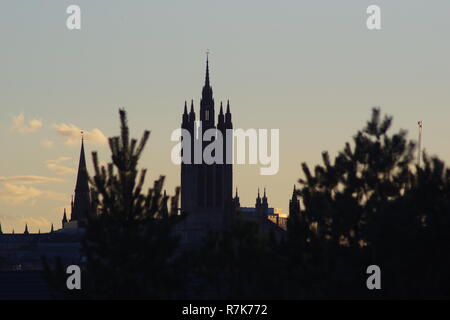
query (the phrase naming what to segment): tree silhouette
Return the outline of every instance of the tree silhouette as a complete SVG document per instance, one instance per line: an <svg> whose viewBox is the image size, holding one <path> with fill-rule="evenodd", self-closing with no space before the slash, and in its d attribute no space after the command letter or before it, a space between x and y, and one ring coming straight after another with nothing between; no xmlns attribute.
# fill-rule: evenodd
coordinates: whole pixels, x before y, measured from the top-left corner
<svg viewBox="0 0 450 320"><path fill-rule="evenodd" d="M163 192L164 176L155 181L152 188L144 195L143 188L146 173L145 169L138 171L138 162L150 134L147 130L139 142L135 139L130 139L125 110L120 110L121 136L110 138L109 143L112 154L112 162L105 166L100 166L97 153L93 151L93 159L95 174L90 180L92 201L92 210L86 225L86 233L82 243L82 251L85 256L84 264L86 292L90 298L142 298L151 299L175 297L181 285L177 262L173 257L178 240L172 236L172 228L179 219L177 211L179 188L176 189L175 196L171 198ZM170 199L170 210L167 204Z"/></svg>
<svg viewBox="0 0 450 320"><path fill-rule="evenodd" d="M279 298L279 283L277 279L281 276L278 272L279 261L275 255L275 242L271 240L269 235L260 233L259 222L245 219L239 214L234 218L230 229L219 233L210 233L199 248L189 251L186 265L190 273L192 281L196 284L193 297L204 299L264 299Z"/></svg>
<svg viewBox="0 0 450 320"><path fill-rule="evenodd" d="M406 139L406 132L402 130L394 135L388 134L393 118L386 116L381 120L380 110L376 108L372 112L372 117L365 127L354 136L354 147L347 143L332 163L327 152L323 153L323 165L315 166L313 174L306 164L302 164L305 178L298 180L301 186L299 193L304 207L300 214L289 218L288 242L285 249L293 271L296 267L300 275L297 282L292 284L290 291L292 295L320 298L411 298L448 297L450 281L446 269L450 268L449 251L450 172L438 158L424 155L424 167L418 168L413 162L414 143ZM373 263L381 267L383 283L381 291L369 291L366 287L366 268Z"/></svg>

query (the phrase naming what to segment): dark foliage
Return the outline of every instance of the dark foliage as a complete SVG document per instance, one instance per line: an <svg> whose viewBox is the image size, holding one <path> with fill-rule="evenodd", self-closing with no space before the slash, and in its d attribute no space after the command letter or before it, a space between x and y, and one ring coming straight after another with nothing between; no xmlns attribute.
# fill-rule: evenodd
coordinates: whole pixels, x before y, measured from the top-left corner
<svg viewBox="0 0 450 320"><path fill-rule="evenodd" d="M348 142L332 163L327 152L323 153L323 165L316 166L312 174L307 164L302 164L305 178L299 180L301 187L299 191L304 207L299 215L290 217L287 249L289 263L298 270L298 282L291 282L301 292L305 292L306 297L323 298L448 298L450 285L448 271L450 267L450 172L438 158L424 155L424 165L419 168L415 165L413 156L414 144L407 141L404 130L392 135L387 134L393 118L387 117L381 120L379 109L374 109L370 120L364 129L355 135L353 148ZM373 264L380 266L382 274L382 290L370 291L366 288L366 268ZM297 290L291 288L291 294Z"/></svg>

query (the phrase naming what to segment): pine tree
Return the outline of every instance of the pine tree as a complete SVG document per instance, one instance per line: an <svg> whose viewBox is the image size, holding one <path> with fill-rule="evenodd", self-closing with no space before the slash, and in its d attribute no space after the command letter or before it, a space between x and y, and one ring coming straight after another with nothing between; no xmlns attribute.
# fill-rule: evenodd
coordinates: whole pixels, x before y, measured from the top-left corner
<svg viewBox="0 0 450 320"><path fill-rule="evenodd" d="M109 143L112 154L112 162L105 166L100 166L97 153L93 151L93 159L95 174L90 180L92 187L92 211L88 219L85 238L81 247L86 257L87 289L91 297L106 298L142 298L151 299L175 297L181 285L180 273L174 254L177 247L177 240L172 234L173 226L180 220L177 211L179 188L176 189L175 195L171 198L163 194L164 176L157 179L147 193L143 193L146 170L137 171L138 162L150 135L150 131L145 131L140 141L129 138L129 130L125 111L120 109L121 136L110 138ZM166 202L170 200L171 205L169 210Z"/></svg>
<svg viewBox="0 0 450 320"><path fill-rule="evenodd" d="M298 217L290 218L286 255L292 270L296 269L302 275L289 282L291 294L316 298L362 298L379 297L400 298L449 297L450 278L447 271L450 266L450 260L447 253L450 247L450 170L436 157L430 158L424 154L424 167L418 168L414 163L414 142L406 140L406 132L402 130L390 136L389 131L393 118L386 116L381 120L380 109L374 109L371 118L366 127L355 135L353 146L348 142L332 163L327 152L323 153L323 165L317 165L312 173L307 164L302 164L304 178L299 180L301 187L299 193L303 202L303 209ZM368 291L365 284L367 277L365 270L371 264L380 265L383 276L383 291Z"/></svg>

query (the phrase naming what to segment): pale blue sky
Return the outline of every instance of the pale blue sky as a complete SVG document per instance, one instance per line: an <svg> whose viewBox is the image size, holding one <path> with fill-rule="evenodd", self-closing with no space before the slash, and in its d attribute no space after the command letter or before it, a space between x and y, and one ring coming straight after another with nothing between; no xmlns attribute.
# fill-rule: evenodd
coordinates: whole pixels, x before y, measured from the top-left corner
<svg viewBox="0 0 450 320"><path fill-rule="evenodd" d="M205 50L211 49L211 77L216 103L230 99L235 128L280 128L281 156L280 172L274 176L259 176L259 166L235 166L234 182L239 187L242 205L253 205L258 187L267 187L270 205L286 209L293 185L301 174L300 163L305 161L311 165L318 163L322 150L329 150L333 156L369 118L371 106L380 106L383 112L393 115L395 128L406 128L414 140L417 135L417 120L424 120L424 146L431 153L450 161L449 97L450 87L449 1L382 1L349 0L343 1L273 1L252 0L132 1L93 0L85 1L31 1L3 0L0 4L0 91L0 222L7 233L13 227L22 233L24 221L29 221L31 231L47 230L51 221L59 227L63 207L68 205L75 182L74 174L61 175L49 168L49 161L61 157L73 158L58 163L68 167L76 166L80 145L64 145L64 139L55 132L54 124L71 124L86 130L98 128L107 136L118 134L118 107L124 107L128 110L133 136L139 136L144 129L152 129L152 135L140 165L149 168L151 180L160 174L166 174L168 191L179 183L179 168L170 162L170 133L180 125L183 102L192 98L198 104L204 75ZM11 129L13 116L24 114L25 120L40 119L44 127L30 133L20 133ZM70 31L65 27L66 9L69 4L78 4L82 11L82 31ZM365 24L367 7L370 3L380 5L382 12L382 31L368 31ZM63 180L24 185L11 177L30 175ZM108 149L98 144L88 144L86 150L98 149L103 160L108 160ZM33 199L22 199L25 188L32 188ZM51 148L41 145L46 140L54 142Z"/></svg>

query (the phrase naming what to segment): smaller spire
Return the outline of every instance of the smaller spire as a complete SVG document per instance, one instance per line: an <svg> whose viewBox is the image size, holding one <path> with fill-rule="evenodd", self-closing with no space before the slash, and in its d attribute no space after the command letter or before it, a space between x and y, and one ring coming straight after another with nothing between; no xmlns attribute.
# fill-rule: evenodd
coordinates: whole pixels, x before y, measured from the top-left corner
<svg viewBox="0 0 450 320"><path fill-rule="evenodd" d="M27 225L26 223L24 234L29 234Z"/></svg>
<svg viewBox="0 0 450 320"><path fill-rule="evenodd" d="M236 186L235 196L238 197L238 189Z"/></svg>
<svg viewBox="0 0 450 320"><path fill-rule="evenodd" d="M187 102L185 99L184 110L184 114L187 114Z"/></svg>
<svg viewBox="0 0 450 320"><path fill-rule="evenodd" d="M0 234L4 234L3 233L1 225L1 222L0 224Z"/></svg>
<svg viewBox="0 0 450 320"><path fill-rule="evenodd" d="M220 107L220 114L223 115L223 104L221 100Z"/></svg>
<svg viewBox="0 0 450 320"><path fill-rule="evenodd" d="M260 197L260 188L258 186L258 200Z"/></svg>
<svg viewBox="0 0 450 320"><path fill-rule="evenodd" d="M64 212L62 221L62 225L64 228L64 224L68 222L66 212L66 208L64 208Z"/></svg>
<svg viewBox="0 0 450 320"><path fill-rule="evenodd" d="M227 110L225 116L226 127L228 128L232 128L232 116L230 110L230 103L228 99L227 101Z"/></svg>
<svg viewBox="0 0 450 320"><path fill-rule="evenodd" d="M12 231L12 234L15 234L14 228Z"/></svg>
<svg viewBox="0 0 450 320"><path fill-rule="evenodd" d="M54 227L52 222L51 227L50 233L53 233L54 231Z"/></svg>
<svg viewBox="0 0 450 320"><path fill-rule="evenodd" d="M195 100L191 99L191 104L190 113L194 113L194 101Z"/></svg>
<svg viewBox="0 0 450 320"><path fill-rule="evenodd" d="M42 233L41 232L39 228L38 230L38 234Z"/></svg>

